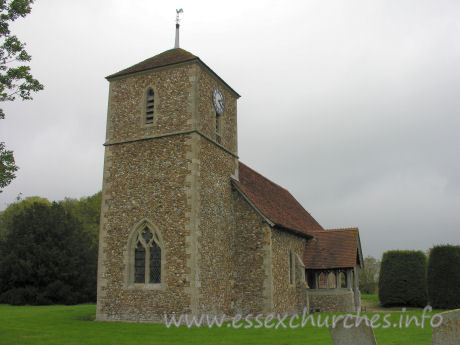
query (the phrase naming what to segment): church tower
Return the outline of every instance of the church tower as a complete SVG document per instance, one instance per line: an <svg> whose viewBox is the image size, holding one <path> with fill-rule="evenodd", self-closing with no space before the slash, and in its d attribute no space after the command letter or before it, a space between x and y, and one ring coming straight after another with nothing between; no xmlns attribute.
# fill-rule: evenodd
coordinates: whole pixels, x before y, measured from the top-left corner
<svg viewBox="0 0 460 345"><path fill-rule="evenodd" d="M359 307L358 271L363 264L358 228L324 229L287 190L238 160L237 129L237 101L240 96L198 57L179 47L179 27L177 18L175 48L162 53L107 77L109 89L98 263L97 308L96 319L102 321L164 321L165 315L217 315L300 314L307 308L329 311L352 311Z"/></svg>
<svg viewBox="0 0 460 345"><path fill-rule="evenodd" d="M174 48L107 77L110 84L105 148L98 272L97 320L163 320L165 314L197 314L207 312L232 314L232 252L233 235L231 178L238 178L237 144L237 93L196 56L180 48Z"/></svg>

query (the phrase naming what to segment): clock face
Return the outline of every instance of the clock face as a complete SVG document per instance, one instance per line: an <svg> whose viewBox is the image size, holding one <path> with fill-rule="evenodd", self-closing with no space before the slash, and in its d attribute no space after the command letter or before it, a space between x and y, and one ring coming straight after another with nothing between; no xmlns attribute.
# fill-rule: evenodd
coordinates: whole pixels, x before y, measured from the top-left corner
<svg viewBox="0 0 460 345"><path fill-rule="evenodd" d="M213 92L213 101L214 107L218 115L222 115L224 112L224 98L222 93L220 89L219 88L215 88Z"/></svg>

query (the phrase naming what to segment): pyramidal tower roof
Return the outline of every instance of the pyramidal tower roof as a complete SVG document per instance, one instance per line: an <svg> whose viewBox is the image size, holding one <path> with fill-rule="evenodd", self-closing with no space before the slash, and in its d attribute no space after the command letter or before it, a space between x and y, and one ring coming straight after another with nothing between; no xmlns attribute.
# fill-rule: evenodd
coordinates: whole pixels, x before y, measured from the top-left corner
<svg viewBox="0 0 460 345"><path fill-rule="evenodd" d="M175 48L166 51L143 61L132 66L122 70L114 74L108 76L107 79L124 76L130 74L144 71L160 67L186 62L192 60L197 60L198 57L187 51L183 49L179 48Z"/></svg>
<svg viewBox="0 0 460 345"><path fill-rule="evenodd" d="M150 58L143 61L106 77L109 81L113 79L127 76L133 74L171 65L193 61L197 61L199 63L207 69L213 74L235 94L239 99L240 95L233 89L221 78L208 66L198 57L191 53L181 48L175 48L163 52Z"/></svg>

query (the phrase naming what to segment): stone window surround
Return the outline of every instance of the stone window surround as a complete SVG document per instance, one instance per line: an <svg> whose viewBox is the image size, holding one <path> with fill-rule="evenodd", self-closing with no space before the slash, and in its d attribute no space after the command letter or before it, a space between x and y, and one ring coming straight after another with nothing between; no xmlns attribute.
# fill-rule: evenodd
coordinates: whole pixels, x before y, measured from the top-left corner
<svg viewBox="0 0 460 345"><path fill-rule="evenodd" d="M157 90L155 86L154 85L150 85L145 88L141 101L140 109L141 109L140 119L141 121L141 127L151 127L155 125L160 115L159 112L159 95ZM154 93L154 103L153 122L149 123L146 123L147 101L148 94L150 89L152 89Z"/></svg>
<svg viewBox="0 0 460 345"><path fill-rule="evenodd" d="M161 233L157 226L147 219L144 219L134 225L127 241L127 249L125 252L125 284L124 289L135 289L158 290L166 290L166 252L163 240L162 239ZM154 234L155 241L161 250L161 283L150 283L148 284L134 283L134 255L137 242L137 235L147 226Z"/></svg>

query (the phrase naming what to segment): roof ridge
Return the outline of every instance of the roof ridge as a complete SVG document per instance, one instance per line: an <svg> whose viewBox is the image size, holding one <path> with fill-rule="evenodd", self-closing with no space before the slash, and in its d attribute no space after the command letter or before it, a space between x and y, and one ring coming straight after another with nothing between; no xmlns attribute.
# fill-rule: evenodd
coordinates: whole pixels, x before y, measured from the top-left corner
<svg viewBox="0 0 460 345"><path fill-rule="evenodd" d="M247 165L239 160L238 159L239 164L241 164L245 166L248 169L252 171L264 179L272 184L277 186L279 187L290 194L290 193L287 189L280 185L274 182L263 175L257 171Z"/></svg>
<svg viewBox="0 0 460 345"><path fill-rule="evenodd" d="M298 231L308 234L313 233L313 230L324 231L322 227L316 220L288 190L280 185L272 181L244 163L238 160L239 168L239 180L234 179L235 183L239 184L249 199L251 199L261 212L276 225L284 228Z"/></svg>
<svg viewBox="0 0 460 345"><path fill-rule="evenodd" d="M342 228L326 229L323 231L327 232L344 231L359 231L359 228L357 227L347 227L346 228Z"/></svg>
<svg viewBox="0 0 460 345"><path fill-rule="evenodd" d="M282 189L289 194L298 205L309 215L315 220L318 224L322 229L322 227L311 214L308 210L306 210L302 204L295 198L289 190L278 184L272 181L266 177L250 167L239 160L237 161L242 164L248 169L252 171L260 176L272 184Z"/></svg>

